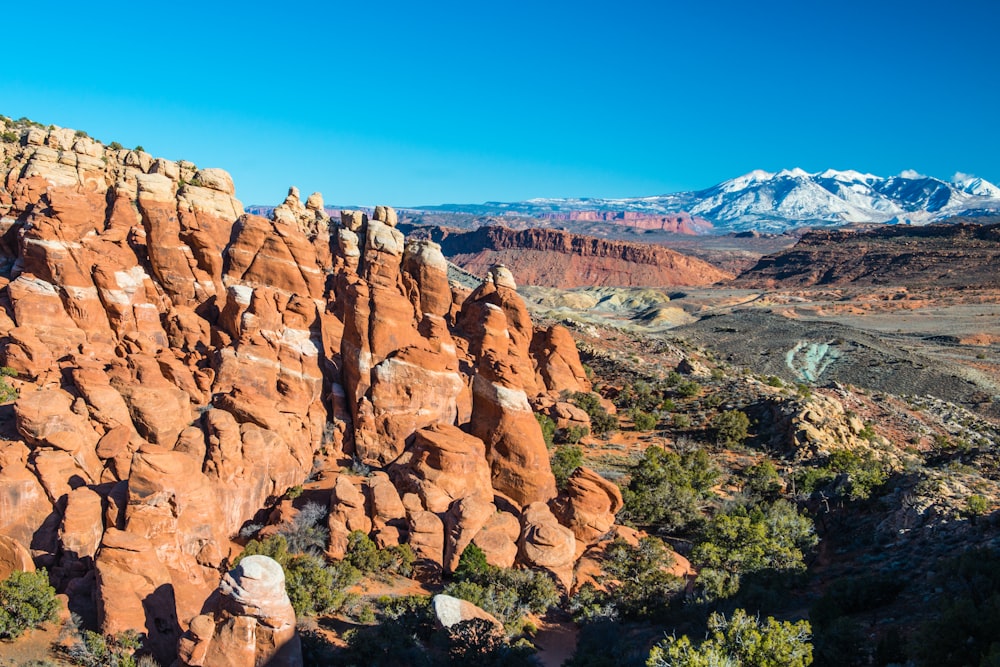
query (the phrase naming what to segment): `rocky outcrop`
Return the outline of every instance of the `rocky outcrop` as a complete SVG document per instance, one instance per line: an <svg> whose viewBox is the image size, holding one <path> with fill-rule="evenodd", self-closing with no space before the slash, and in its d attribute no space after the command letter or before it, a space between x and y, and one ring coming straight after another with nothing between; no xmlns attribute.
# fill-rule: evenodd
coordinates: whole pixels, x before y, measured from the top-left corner
<svg viewBox="0 0 1000 667"><path fill-rule="evenodd" d="M614 525L615 515L623 506L622 495L617 485L607 480L588 468L580 466L570 475L565 488L552 503L552 511L562 525L569 527L578 541L586 545L592 544L606 534Z"/></svg>
<svg viewBox="0 0 1000 667"><path fill-rule="evenodd" d="M327 556L343 557L351 531L363 531L383 547L408 542L424 565L453 570L463 549L474 542L494 565L547 567L565 577L573 565L573 531L596 530L614 510L586 498L569 500L558 519L544 506L557 492L533 406L569 410L560 393L590 390L572 339L563 327L536 330L508 269L496 266L473 294L452 288L441 247L429 241L405 241L392 208L345 212L331 222L317 192L303 203L294 187L269 219L245 214L228 173L101 144L73 131L0 122L18 138L0 144L0 356L15 372L14 439L0 442L0 561L25 565L26 552L75 603L97 602L99 630L110 635L131 629L148 634L148 645L162 665L180 657L187 664L285 664L281 646L294 646L294 623L280 598L280 571L248 559L219 581L239 547L229 540L254 516L293 517L292 501L276 501L312 473L330 483ZM340 472L349 460L375 469L364 479Z"/></svg>
<svg viewBox="0 0 1000 667"><path fill-rule="evenodd" d="M573 579L573 565L576 560L576 544L574 534L571 530L561 525L545 503L535 502L525 508L521 520L521 533L519 542L520 556L527 565L551 571L568 591L571 587Z"/></svg>
<svg viewBox="0 0 1000 667"><path fill-rule="evenodd" d="M280 565L268 556L254 555L245 558L222 578L214 611L194 618L179 645L180 664L201 667L256 667L262 665L277 667L300 667L303 663L300 640L295 628L295 614L285 590L285 576Z"/></svg>
<svg viewBox="0 0 1000 667"><path fill-rule="evenodd" d="M0 581L6 580L14 571L35 572L35 566L30 553L26 547L16 540L6 536L0 535Z"/></svg>
<svg viewBox="0 0 1000 667"><path fill-rule="evenodd" d="M490 470L483 441L451 425L437 424L415 432L412 448L401 456L392 468L397 486L401 491L415 493L420 499L423 507L435 513L444 513L456 501L472 496L486 503L492 503L493 497Z"/></svg>
<svg viewBox="0 0 1000 667"><path fill-rule="evenodd" d="M1000 277L993 268L1000 259L1000 226L957 222L923 226L893 225L861 231L819 230L804 234L794 247L763 258L753 267L740 275L736 284L742 287L797 287L858 285L862 286L899 285L910 288L925 287L943 288L948 287L997 289L1000 285Z"/></svg>
<svg viewBox="0 0 1000 667"><path fill-rule="evenodd" d="M494 488L520 504L545 501L555 496L555 481L548 464L548 455L541 431L528 402L528 395L538 393L529 353L531 326L524 303L516 293L516 286L509 271L503 267L494 267L483 284L468 297L459 315L459 325L470 334L470 350L476 359L476 374L473 379L473 418L470 425L471 432L487 444L487 457L490 462Z"/></svg>
<svg viewBox="0 0 1000 667"><path fill-rule="evenodd" d="M475 275L484 275L492 265L501 263L509 267L523 284L564 288L603 286L633 287L642 286L685 286L708 285L733 276L699 259L656 245L610 240L551 229L533 228L518 230L495 226L483 226L475 230L464 232L442 228L431 228L421 231L440 244L443 253L451 261Z"/></svg>

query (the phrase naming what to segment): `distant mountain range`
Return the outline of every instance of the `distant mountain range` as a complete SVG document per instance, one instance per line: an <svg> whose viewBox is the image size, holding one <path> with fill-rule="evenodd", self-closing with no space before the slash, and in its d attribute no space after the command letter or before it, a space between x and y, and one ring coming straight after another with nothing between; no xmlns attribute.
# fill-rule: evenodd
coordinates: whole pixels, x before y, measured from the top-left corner
<svg viewBox="0 0 1000 667"><path fill-rule="evenodd" d="M957 178L951 182L907 172L886 178L854 171L829 170L815 174L792 168L774 173L757 170L704 190L646 197L613 199L591 198L542 198L513 203L489 202L479 205L450 204L423 207L419 210L490 216L524 216L538 218L593 219L581 213L620 214L630 213L640 217L688 214L693 221L711 224L694 224L691 231L720 233L745 231L780 232L800 226L836 226L853 223L925 224L958 215L973 216L1000 213L1000 188L980 178L973 177Z"/></svg>

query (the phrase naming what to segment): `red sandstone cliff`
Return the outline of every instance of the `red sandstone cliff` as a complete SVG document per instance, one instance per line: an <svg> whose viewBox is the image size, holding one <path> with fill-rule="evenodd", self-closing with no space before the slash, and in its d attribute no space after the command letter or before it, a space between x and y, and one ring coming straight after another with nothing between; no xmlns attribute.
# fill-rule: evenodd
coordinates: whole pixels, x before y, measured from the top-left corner
<svg viewBox="0 0 1000 667"><path fill-rule="evenodd" d="M729 274L703 261L660 246L610 240L574 234L563 231L536 228L517 230L488 225L466 233L442 228L421 228L419 233L428 235L440 244L443 252L452 262L477 275L482 275L494 264L504 264L525 284L569 288L587 286L686 286L705 285L732 278Z"/></svg>
<svg viewBox="0 0 1000 667"><path fill-rule="evenodd" d="M606 222L626 227L648 231L661 231L679 234L694 235L709 233L713 226L711 222L702 218L694 217L687 213L679 213L667 215L661 215L630 211L569 211L563 212L540 213L537 218L547 220L560 220L584 222Z"/></svg>

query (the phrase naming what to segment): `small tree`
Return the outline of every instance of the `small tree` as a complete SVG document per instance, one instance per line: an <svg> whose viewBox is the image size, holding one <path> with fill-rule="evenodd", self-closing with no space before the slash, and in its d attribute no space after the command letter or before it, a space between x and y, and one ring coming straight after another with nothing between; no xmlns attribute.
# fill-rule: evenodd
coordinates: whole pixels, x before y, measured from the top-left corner
<svg viewBox="0 0 1000 667"><path fill-rule="evenodd" d="M624 508L619 518L634 525L649 526L666 533L684 532L700 519L700 508L712 494L712 488L719 479L719 469L704 450L698 449L680 454L655 446L647 448L642 458L630 471L630 480L627 487L623 489Z"/></svg>
<svg viewBox="0 0 1000 667"><path fill-rule="evenodd" d="M684 581L666 570L674 561L673 554L660 539L651 536L642 538L637 546L630 545L621 538L616 539L607 547L604 568L612 582L606 582L610 591L609 601L621 615L635 618L654 614L667 606L672 597L683 589Z"/></svg>
<svg viewBox="0 0 1000 667"><path fill-rule="evenodd" d="M14 571L7 579L0 583L0 638L9 639L17 638L27 630L56 619L59 604L55 595L55 591L49 583L47 572L43 569L34 572Z"/></svg>
<svg viewBox="0 0 1000 667"><path fill-rule="evenodd" d="M460 556L459 563L454 572L455 579L460 580L474 580L488 576L493 570L493 566L489 565L485 553L475 543L469 543Z"/></svg>
<svg viewBox="0 0 1000 667"><path fill-rule="evenodd" d="M746 414L739 410L734 409L719 413L712 421L712 426L716 433L716 440L719 445L725 447L735 447L741 445L747 437L750 421Z"/></svg>
<svg viewBox="0 0 1000 667"><path fill-rule="evenodd" d="M749 615L742 609L736 609L730 619L714 612L709 619L709 637L696 647L685 635L680 638L671 637L654 646L647 662L647 667L705 667L714 666L737 667L806 667L812 664L811 628L808 621L780 622L770 617L762 624L759 619Z"/></svg>
<svg viewBox="0 0 1000 667"><path fill-rule="evenodd" d="M706 526L702 537L691 552L691 561L701 569L697 580L708 599L730 597L739 591L742 575L768 570L789 573L805 571L804 553L818 542L812 521L798 512L795 506L782 499L770 504L763 503L752 506L737 504L716 515Z"/></svg>

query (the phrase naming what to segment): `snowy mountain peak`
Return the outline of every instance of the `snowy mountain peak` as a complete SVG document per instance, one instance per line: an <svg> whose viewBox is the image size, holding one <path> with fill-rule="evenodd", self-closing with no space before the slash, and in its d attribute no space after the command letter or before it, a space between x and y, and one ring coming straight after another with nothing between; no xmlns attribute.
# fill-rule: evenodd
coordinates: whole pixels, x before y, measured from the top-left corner
<svg viewBox="0 0 1000 667"><path fill-rule="evenodd" d="M969 176L961 174L956 174L953 184L963 192L971 195L995 198L1000 198L1000 188L986 180L978 177Z"/></svg>
<svg viewBox="0 0 1000 667"><path fill-rule="evenodd" d="M594 198L542 199L506 204L494 203L474 208L478 212L493 210L501 214L537 215L571 211L628 212L650 215L674 215L687 213L694 219L707 220L714 232L747 231L782 232L800 226L835 226L851 223L925 224L958 215L1000 214L1000 188L984 179L957 173L952 182L925 176L911 169L887 178L857 171L829 169L814 174L795 168L773 172L755 170L703 190L649 197L606 199ZM446 210L462 211L464 207L447 207Z"/></svg>
<svg viewBox="0 0 1000 667"><path fill-rule="evenodd" d="M790 170L782 170L775 174L775 177L807 178L811 175L804 170L800 168L794 168Z"/></svg>
<svg viewBox="0 0 1000 667"><path fill-rule="evenodd" d="M834 180L845 182L871 182L880 178L870 173L863 173L853 170L845 170L841 171L832 169L828 169L818 174L818 178Z"/></svg>

